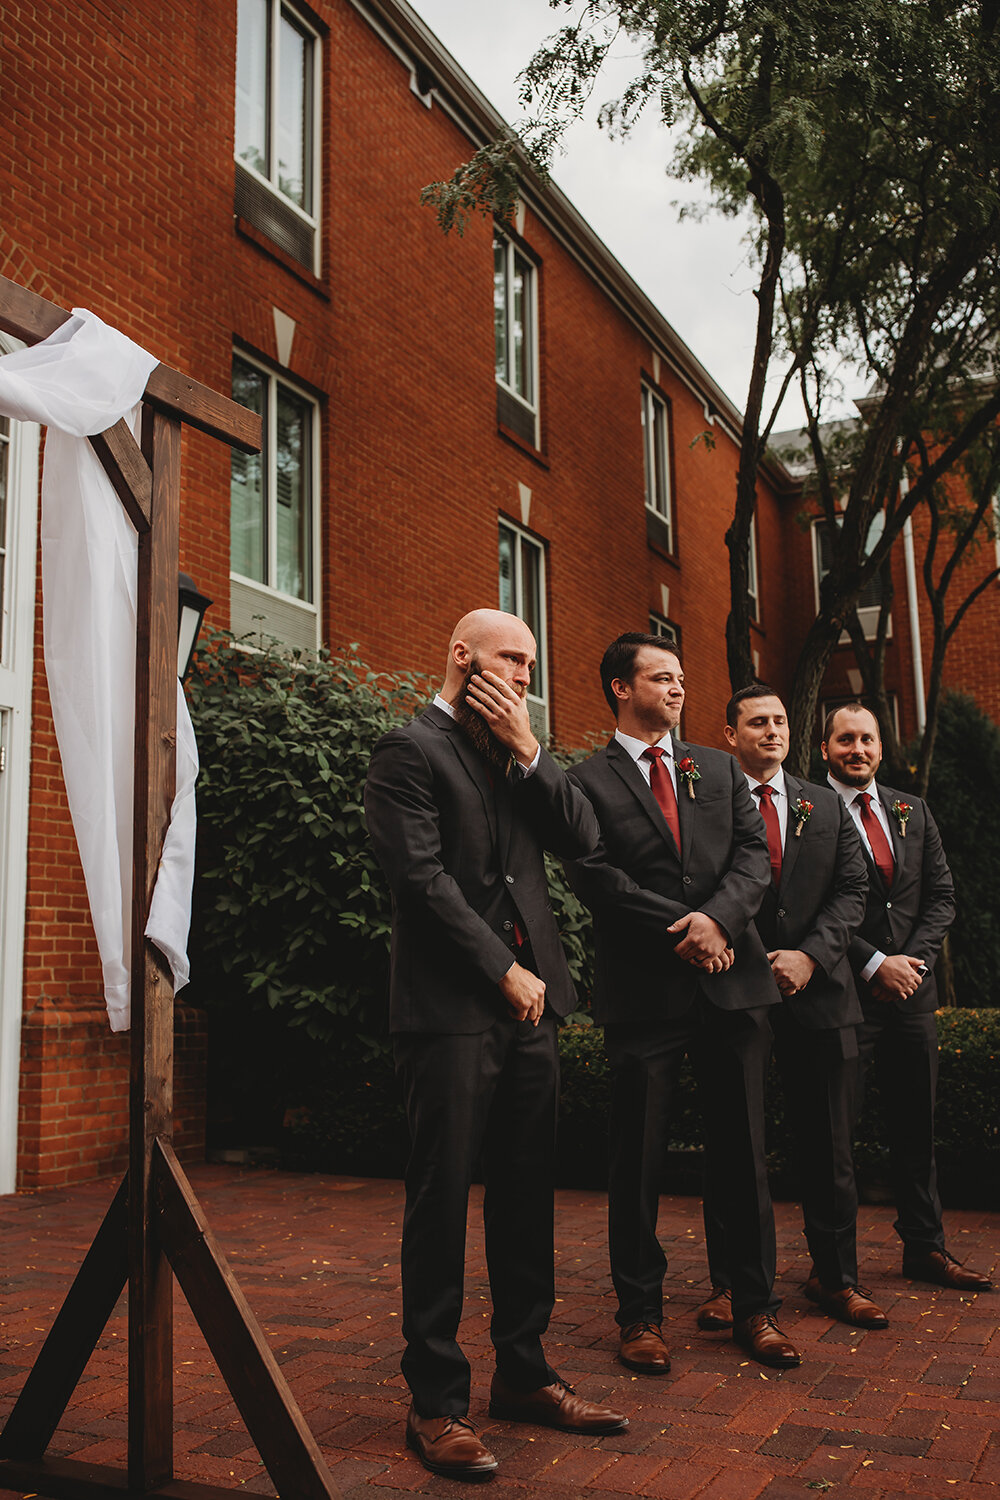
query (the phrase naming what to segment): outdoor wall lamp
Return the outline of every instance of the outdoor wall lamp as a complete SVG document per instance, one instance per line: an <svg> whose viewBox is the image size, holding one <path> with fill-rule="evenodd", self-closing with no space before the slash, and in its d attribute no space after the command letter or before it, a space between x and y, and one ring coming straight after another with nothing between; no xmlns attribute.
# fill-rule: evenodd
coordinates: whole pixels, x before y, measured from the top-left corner
<svg viewBox="0 0 1000 1500"><path fill-rule="evenodd" d="M188 574L181 572L178 576L178 641L177 670L179 678L184 681L188 673L204 615L213 601L200 593L193 579Z"/></svg>

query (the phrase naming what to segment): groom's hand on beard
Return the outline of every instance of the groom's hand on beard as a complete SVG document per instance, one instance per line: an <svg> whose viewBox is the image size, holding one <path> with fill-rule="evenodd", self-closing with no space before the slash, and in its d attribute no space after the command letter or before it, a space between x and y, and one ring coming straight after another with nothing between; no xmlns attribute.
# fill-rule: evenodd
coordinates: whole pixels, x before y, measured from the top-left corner
<svg viewBox="0 0 1000 1500"><path fill-rule="evenodd" d="M500 677L487 670L471 674L466 685L466 702L486 723L497 741L511 750L522 766L530 766L538 749L538 744L530 725L526 697L522 697Z"/></svg>

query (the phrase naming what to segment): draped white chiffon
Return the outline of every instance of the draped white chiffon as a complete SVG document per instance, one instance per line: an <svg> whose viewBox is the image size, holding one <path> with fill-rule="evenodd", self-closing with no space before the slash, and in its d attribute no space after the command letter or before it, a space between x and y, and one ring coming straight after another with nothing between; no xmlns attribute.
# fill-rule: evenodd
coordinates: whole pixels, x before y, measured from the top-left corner
<svg viewBox="0 0 1000 1500"><path fill-rule="evenodd" d="M123 417L136 434L143 390L158 360L85 309L74 309L72 318L45 342L0 358L0 414L46 424L41 527L44 656L56 736L102 964L105 997L112 1031L128 1030L131 911L137 536L86 437L106 430ZM183 691L178 681L176 794L145 933L170 962L176 992L189 980L187 951L194 863L197 748Z"/></svg>

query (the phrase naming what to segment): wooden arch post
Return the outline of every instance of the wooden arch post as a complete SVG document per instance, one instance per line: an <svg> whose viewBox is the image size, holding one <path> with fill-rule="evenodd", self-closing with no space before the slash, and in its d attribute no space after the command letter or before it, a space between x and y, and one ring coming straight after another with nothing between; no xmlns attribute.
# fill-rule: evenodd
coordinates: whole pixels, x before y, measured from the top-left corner
<svg viewBox="0 0 1000 1500"><path fill-rule="evenodd" d="M143 397L141 448L124 421L90 440L138 534L129 1168L60 1310L0 1436L0 1484L54 1497L154 1496L169 1500L221 1500L235 1491L173 1479L172 1282L175 1275L282 1500L337 1500L332 1476L171 1148L173 1096L173 984L166 962L143 934L175 788L177 608L181 426L188 425L247 452L260 450L260 417L162 364L151 373ZM128 1471L46 1456L48 1444L126 1283L128 1287ZM0 329L31 345L51 335L72 315L4 278L0 278Z"/></svg>

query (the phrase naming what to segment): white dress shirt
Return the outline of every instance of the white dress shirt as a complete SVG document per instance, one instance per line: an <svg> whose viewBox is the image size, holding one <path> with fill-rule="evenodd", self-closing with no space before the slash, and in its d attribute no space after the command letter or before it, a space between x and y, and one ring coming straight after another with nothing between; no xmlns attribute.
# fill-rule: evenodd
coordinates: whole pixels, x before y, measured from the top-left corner
<svg viewBox="0 0 1000 1500"><path fill-rule="evenodd" d="M624 734L621 730L616 728L614 737L630 755L647 784L650 784L651 761L644 757L644 752L652 748L660 748L664 751L661 762L670 777L676 797L677 782L674 758L674 740L669 732L652 746L646 742Z"/></svg>
<svg viewBox="0 0 1000 1500"><path fill-rule="evenodd" d="M893 839L874 779L862 788L844 785L828 773L827 779L829 784L841 797L848 809L865 846L874 863L874 856L867 833L861 817L862 806L858 799L865 793L870 793L869 807L882 827L891 850ZM887 956L877 950L861 972L861 978L870 980Z"/></svg>
<svg viewBox="0 0 1000 1500"><path fill-rule="evenodd" d="M764 783L744 771L748 786L752 794L758 786L765 785L770 787L772 792L772 803L777 813L782 851L785 845L789 808L789 801L783 771L780 765L775 775L769 782ZM754 796L755 805L759 806L761 799Z"/></svg>
<svg viewBox="0 0 1000 1500"><path fill-rule="evenodd" d="M532 760L529 765L525 766L519 761L515 761L522 778L525 779L534 773L540 760L541 746L539 745ZM444 712L452 719L456 718L454 707L439 694L435 694L433 704Z"/></svg>

